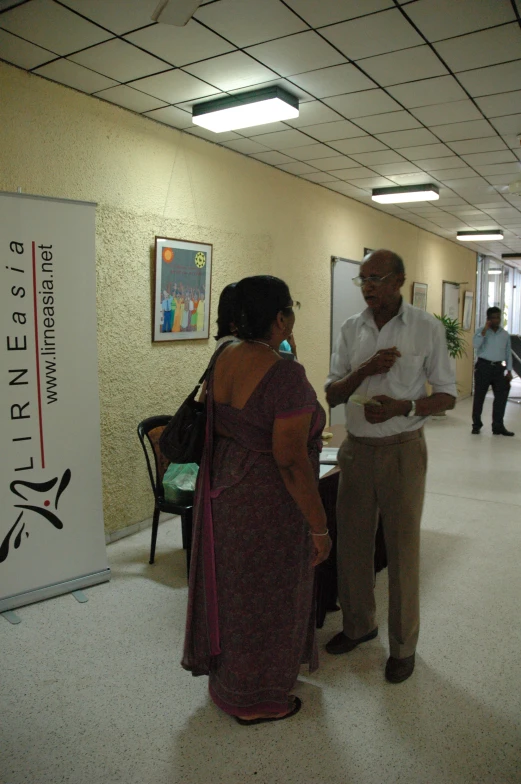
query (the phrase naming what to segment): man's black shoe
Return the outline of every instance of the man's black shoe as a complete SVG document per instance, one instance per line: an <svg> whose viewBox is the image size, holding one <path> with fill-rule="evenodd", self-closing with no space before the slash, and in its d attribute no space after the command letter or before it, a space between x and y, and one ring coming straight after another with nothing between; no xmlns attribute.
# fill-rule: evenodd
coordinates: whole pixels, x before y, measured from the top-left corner
<svg viewBox="0 0 521 784"><path fill-rule="evenodd" d="M389 658L386 665L385 674L386 680L391 683L401 683L411 676L414 670L415 662L415 655L414 655L401 659L390 657Z"/></svg>
<svg viewBox="0 0 521 784"><path fill-rule="evenodd" d="M341 632L334 636L325 646L326 650L329 654L336 655L350 652L360 644L376 638L378 634L378 627L365 636L355 639L351 639Z"/></svg>
<svg viewBox="0 0 521 784"><path fill-rule="evenodd" d="M480 432L481 428L475 427L473 427L472 430L472 434L480 434Z"/></svg>
<svg viewBox="0 0 521 784"><path fill-rule="evenodd" d="M493 435L500 435L512 437L516 434L514 432L510 431L503 427L502 429L493 429Z"/></svg>

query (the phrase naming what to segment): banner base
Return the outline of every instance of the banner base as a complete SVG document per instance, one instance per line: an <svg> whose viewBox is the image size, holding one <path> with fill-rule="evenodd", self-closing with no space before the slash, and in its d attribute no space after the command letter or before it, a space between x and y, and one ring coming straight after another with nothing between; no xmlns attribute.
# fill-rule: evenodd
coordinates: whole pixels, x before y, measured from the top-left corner
<svg viewBox="0 0 521 784"><path fill-rule="evenodd" d="M8 597L0 600L0 613L1 613L33 603L43 601L61 595L93 586L110 580L111 574L110 567L104 570L80 577L72 579Z"/></svg>

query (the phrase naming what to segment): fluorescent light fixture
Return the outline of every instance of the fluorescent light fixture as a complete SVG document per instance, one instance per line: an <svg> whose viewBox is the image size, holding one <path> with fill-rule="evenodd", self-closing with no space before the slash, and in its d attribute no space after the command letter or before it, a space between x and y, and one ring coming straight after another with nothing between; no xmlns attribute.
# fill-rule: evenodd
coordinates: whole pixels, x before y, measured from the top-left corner
<svg viewBox="0 0 521 784"><path fill-rule="evenodd" d="M278 86L272 86L240 94L225 96L193 106L192 115L192 120L194 124L218 133L271 123L299 117L299 102L297 98Z"/></svg>
<svg viewBox="0 0 521 784"><path fill-rule="evenodd" d="M502 254L501 258L507 260L521 260L521 252L517 253L510 253Z"/></svg>
<svg viewBox="0 0 521 784"><path fill-rule="evenodd" d="M409 202L432 201L439 199L439 191L438 187L431 183L426 184L377 188L372 190L372 200L384 204Z"/></svg>
<svg viewBox="0 0 521 784"><path fill-rule="evenodd" d="M500 275L502 272L502 270L496 269L494 270L490 270L488 271L488 275Z"/></svg>
<svg viewBox="0 0 521 784"><path fill-rule="evenodd" d="M472 231L457 231L457 239L461 241L487 241L502 240L504 235L500 229L491 229L490 230Z"/></svg>

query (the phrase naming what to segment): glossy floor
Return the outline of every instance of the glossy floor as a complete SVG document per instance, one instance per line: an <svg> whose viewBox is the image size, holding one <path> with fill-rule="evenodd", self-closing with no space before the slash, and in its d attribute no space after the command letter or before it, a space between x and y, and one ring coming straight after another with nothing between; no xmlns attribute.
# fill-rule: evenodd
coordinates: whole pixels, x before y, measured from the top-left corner
<svg viewBox="0 0 521 784"><path fill-rule="evenodd" d="M480 436L470 435L470 400L466 400L443 421L431 421L427 427L430 461L422 547L422 626L415 673L404 685L388 685L382 676L386 658L386 572L379 575L377 589L380 637L348 655L333 658L322 652L320 669L311 677L303 673L295 691L304 700L300 715L286 722L245 729L218 711L208 699L206 678L193 678L179 667L186 600L185 569L178 522L172 520L161 525L156 565L148 566L149 531L144 531L109 546L113 582L86 591L90 601L80 606L70 595L16 611L23 621L15 627L0 619L1 650L0 781L5 784L250 784L513 784L521 780L521 759L519 698L521 679L519 622L521 501L520 461L521 407L509 402L506 424L518 433L516 438L493 437L487 425ZM331 614L319 636L320 648L340 626L339 614ZM484 421L490 418L490 404L487 400Z"/></svg>

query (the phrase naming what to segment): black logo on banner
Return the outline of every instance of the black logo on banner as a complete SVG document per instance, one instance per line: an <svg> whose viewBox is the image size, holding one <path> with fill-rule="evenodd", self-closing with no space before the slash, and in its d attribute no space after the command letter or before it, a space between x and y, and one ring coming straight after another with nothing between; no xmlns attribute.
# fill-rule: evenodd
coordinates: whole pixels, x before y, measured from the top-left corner
<svg viewBox="0 0 521 784"><path fill-rule="evenodd" d="M70 483L71 477L71 469L66 469L59 483L57 477L45 482L33 482L18 480L11 482L10 489L16 496L27 503L14 503L14 507L21 510L15 522L0 545L0 563L6 560L10 552L11 538L17 531L13 542L14 549L18 549L22 541L24 531L27 538L29 534L24 519L24 514L30 513L38 515L45 519L58 530L63 529L63 524L57 514L59 499ZM52 502L53 511L51 511L51 501L48 496L54 490L54 498Z"/></svg>

